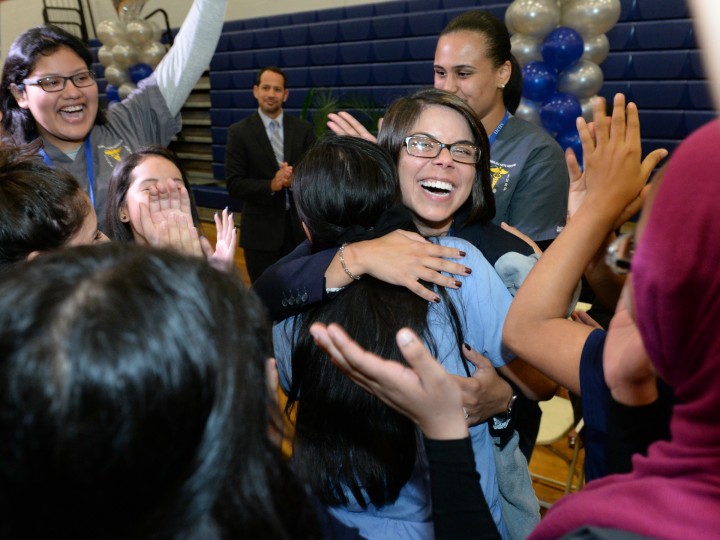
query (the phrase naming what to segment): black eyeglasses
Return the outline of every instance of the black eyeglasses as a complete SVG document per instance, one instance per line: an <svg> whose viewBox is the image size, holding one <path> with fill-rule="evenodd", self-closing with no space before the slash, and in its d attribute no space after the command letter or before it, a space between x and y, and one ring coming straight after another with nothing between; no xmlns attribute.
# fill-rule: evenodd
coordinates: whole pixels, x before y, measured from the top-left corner
<svg viewBox="0 0 720 540"><path fill-rule="evenodd" d="M95 84L96 76L92 71L85 71L71 76L65 77L57 75L50 76L34 79L25 79L21 82L25 85L33 85L40 86L46 92L58 92L64 90L69 79L78 88L82 88L91 86Z"/></svg>
<svg viewBox="0 0 720 540"><path fill-rule="evenodd" d="M635 248L634 237L634 232L620 234L608 247L605 257L606 265L615 273L619 275L626 275L631 269L631 263Z"/></svg>
<svg viewBox="0 0 720 540"><path fill-rule="evenodd" d="M444 148L448 149L453 160L457 162L468 164L475 164L479 161L481 153L480 148L474 144L470 143L461 142L449 144L442 143L433 138L426 136L415 135L404 138L404 145L408 154L415 157L432 158L437 157Z"/></svg>

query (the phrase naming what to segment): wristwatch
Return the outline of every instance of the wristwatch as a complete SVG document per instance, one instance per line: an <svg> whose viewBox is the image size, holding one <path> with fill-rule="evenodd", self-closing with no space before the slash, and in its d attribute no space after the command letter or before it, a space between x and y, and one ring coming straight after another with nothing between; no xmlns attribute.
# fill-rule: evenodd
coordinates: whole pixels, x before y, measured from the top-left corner
<svg viewBox="0 0 720 540"><path fill-rule="evenodd" d="M512 417L512 413L515 403L517 399L517 395L513 394L510 399L505 413L503 413L492 417L493 423L493 430L503 430L507 428L511 421Z"/></svg>

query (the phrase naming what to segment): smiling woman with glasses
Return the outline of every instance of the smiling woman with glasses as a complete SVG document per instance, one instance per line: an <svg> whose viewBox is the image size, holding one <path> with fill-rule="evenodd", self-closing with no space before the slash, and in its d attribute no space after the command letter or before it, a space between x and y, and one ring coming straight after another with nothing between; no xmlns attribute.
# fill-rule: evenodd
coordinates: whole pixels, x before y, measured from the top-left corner
<svg viewBox="0 0 720 540"><path fill-rule="evenodd" d="M408 154L412 156L428 158L434 158L438 156L443 149L447 148L454 161L467 164L474 164L479 161L481 152L477 145L467 142L459 142L448 144L443 143L431 137L422 135L413 135L405 138L404 143Z"/></svg>
<svg viewBox="0 0 720 540"><path fill-rule="evenodd" d="M23 85L35 85L39 86L46 92L58 92L64 90L68 79L78 88L83 88L91 86L96 83L96 76L93 72L88 70L69 76L54 75L32 79L24 79L22 82Z"/></svg>
<svg viewBox="0 0 720 540"><path fill-rule="evenodd" d="M124 100L107 111L102 110L96 76L92 71L93 57L86 44L77 37L57 26L48 24L31 28L21 33L7 52L0 80L0 118L2 135L20 146L40 138L42 157L48 166L65 169L75 177L89 196L101 222L104 222L108 183L114 167L124 157L141 147L152 144L167 146L181 128L180 110L213 55L222 27L227 0L194 0L172 48L150 76L140 82L131 99Z"/></svg>

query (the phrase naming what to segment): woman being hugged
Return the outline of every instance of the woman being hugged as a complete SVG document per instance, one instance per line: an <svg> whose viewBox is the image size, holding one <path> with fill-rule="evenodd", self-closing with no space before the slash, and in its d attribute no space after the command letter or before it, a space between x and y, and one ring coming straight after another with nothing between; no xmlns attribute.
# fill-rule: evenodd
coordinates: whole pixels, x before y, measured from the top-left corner
<svg viewBox="0 0 720 540"><path fill-rule="evenodd" d="M0 83L0 113L4 135L21 144L40 138L43 144L42 156L49 165L66 169L75 176L91 198L101 223L103 222L108 183L112 170L119 160L139 147L151 143L167 145L181 128L180 110L213 54L221 31L227 0L195 0L176 38L175 43L151 76L140 82L138 90L106 113L99 108L98 89L92 68L92 57L86 45L78 38L55 25L41 25L25 31L15 40L6 57Z"/></svg>

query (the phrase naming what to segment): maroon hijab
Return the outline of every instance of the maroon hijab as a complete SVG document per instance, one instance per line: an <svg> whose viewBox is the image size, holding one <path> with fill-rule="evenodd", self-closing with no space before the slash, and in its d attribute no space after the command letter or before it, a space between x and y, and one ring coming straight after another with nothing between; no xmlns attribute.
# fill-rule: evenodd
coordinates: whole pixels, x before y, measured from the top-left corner
<svg viewBox="0 0 720 540"><path fill-rule="evenodd" d="M630 531L644 536L679 539L698 538L717 538L720 534L720 121L713 121L689 136L676 150L669 162L632 263L632 276L637 322L647 351L660 376L672 386L678 400L671 421L671 440L653 443L646 457L635 456L631 474L611 476L591 483L579 493L561 500L535 530L531 538L557 538L584 525L593 525Z"/></svg>

